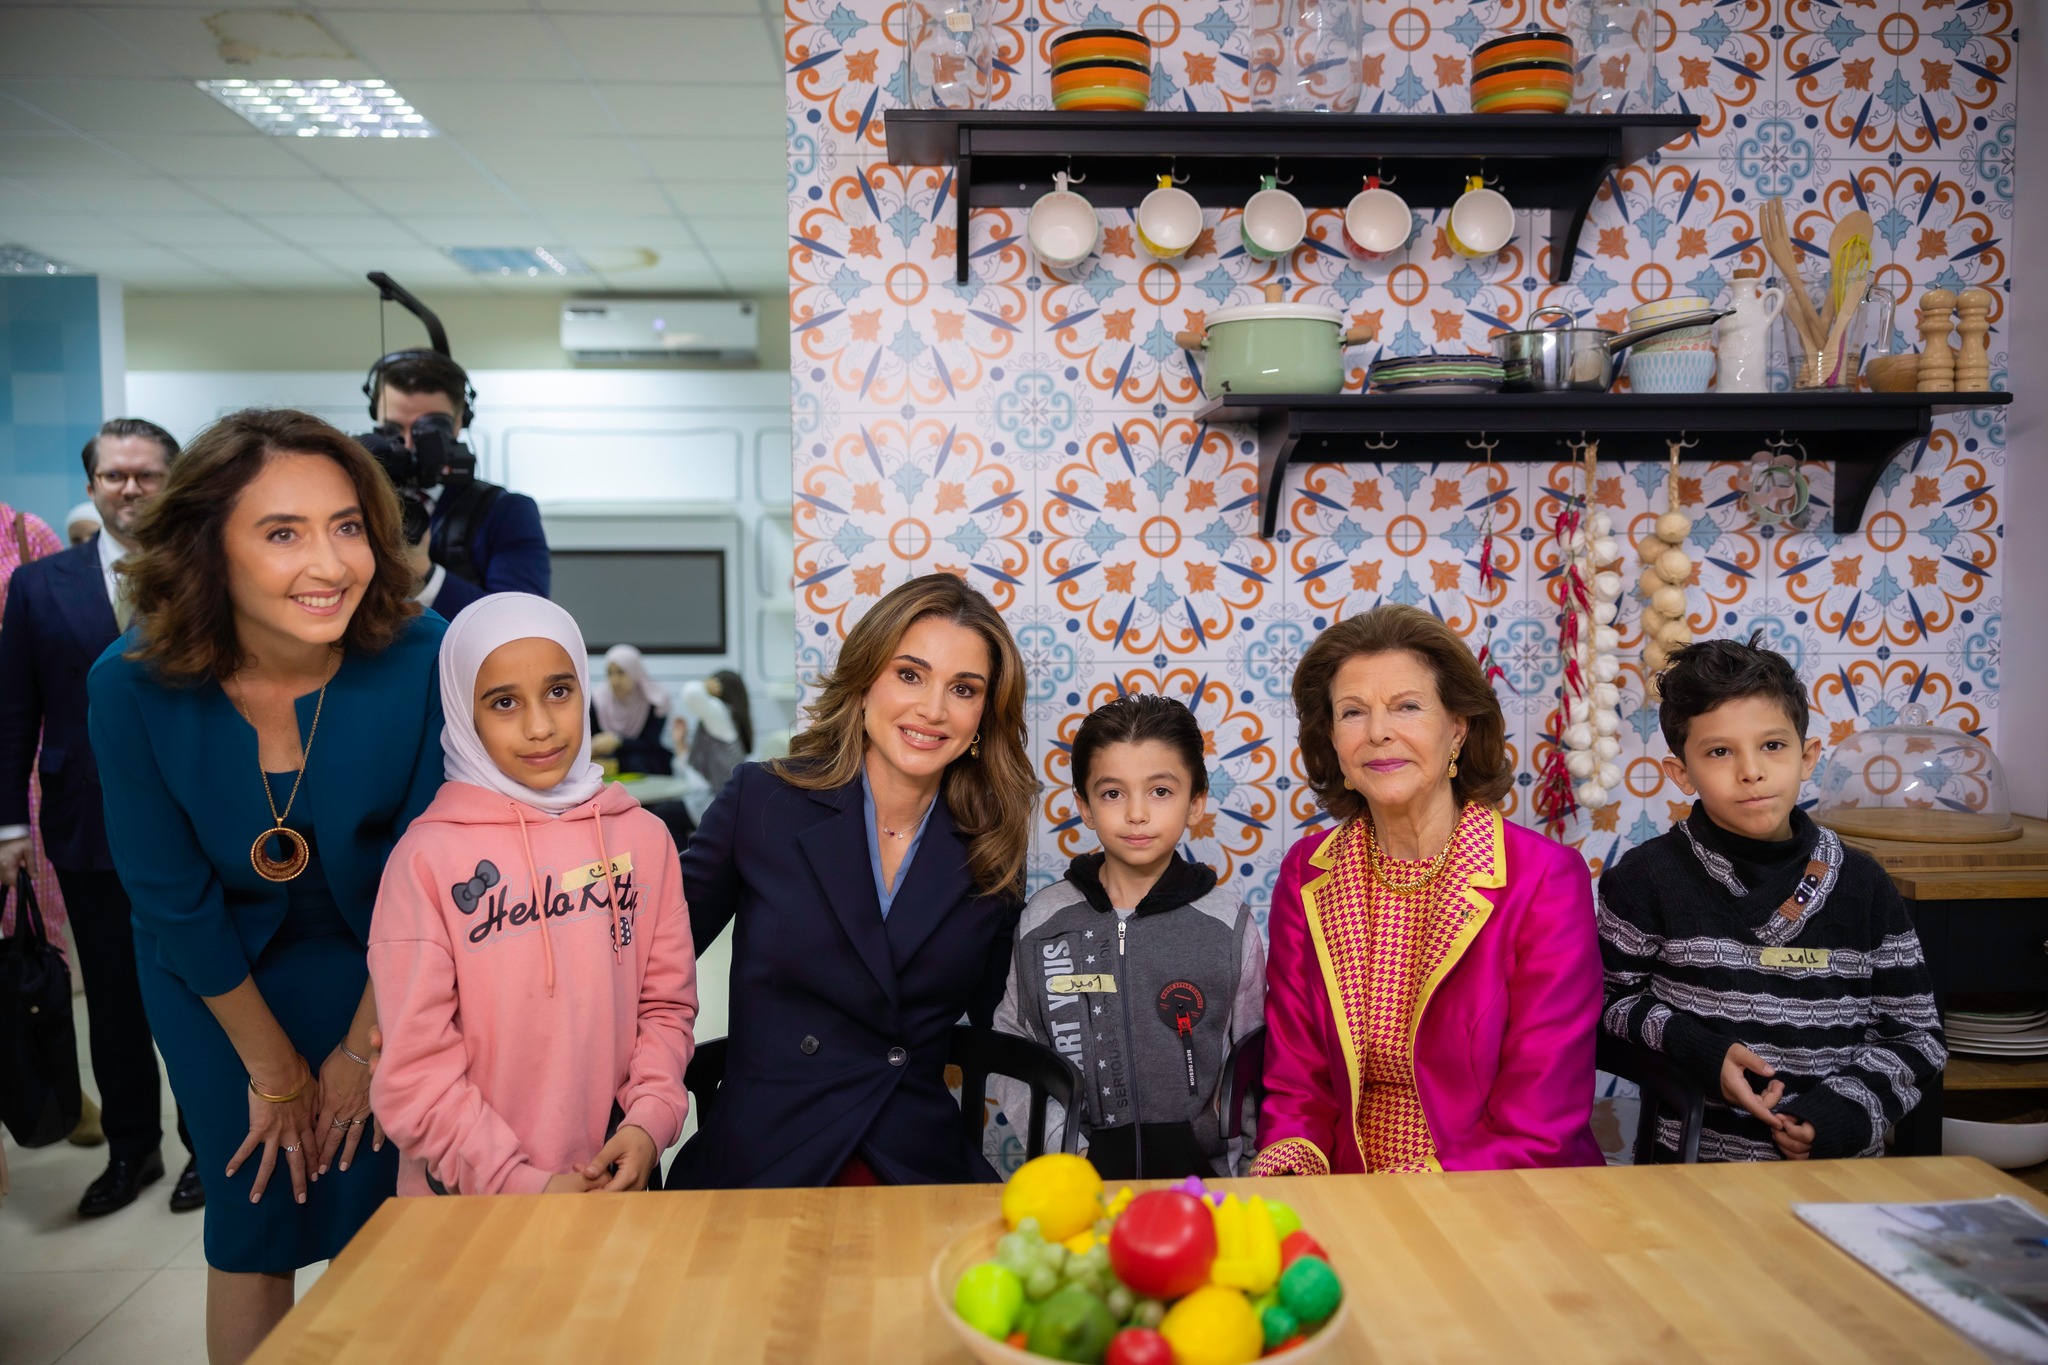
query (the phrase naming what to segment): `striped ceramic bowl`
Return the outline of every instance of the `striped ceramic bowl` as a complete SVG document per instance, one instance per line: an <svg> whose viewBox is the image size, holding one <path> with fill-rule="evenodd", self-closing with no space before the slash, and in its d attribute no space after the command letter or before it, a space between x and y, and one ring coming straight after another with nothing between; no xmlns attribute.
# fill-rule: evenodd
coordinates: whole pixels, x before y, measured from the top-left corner
<svg viewBox="0 0 2048 1365"><path fill-rule="evenodd" d="M1574 77L1572 42L1566 34L1552 32L1530 32L1507 35L1482 44L1472 54L1470 72L1472 111L1476 113L1564 113L1571 105Z"/></svg>
<svg viewBox="0 0 2048 1365"><path fill-rule="evenodd" d="M1152 76L1151 44L1143 34L1128 30L1092 27L1065 34L1051 43L1052 78L1051 93L1056 110L1143 110L1149 104Z"/></svg>

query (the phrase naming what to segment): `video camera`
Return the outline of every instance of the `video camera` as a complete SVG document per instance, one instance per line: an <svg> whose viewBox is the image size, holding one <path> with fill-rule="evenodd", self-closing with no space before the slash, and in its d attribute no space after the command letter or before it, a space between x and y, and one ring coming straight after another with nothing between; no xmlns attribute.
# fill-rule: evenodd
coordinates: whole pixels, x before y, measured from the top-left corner
<svg viewBox="0 0 2048 1365"><path fill-rule="evenodd" d="M370 272L366 278L380 289L380 302L396 302L421 321L428 333L431 348L402 350L383 355L370 369L363 388L376 429L354 438L374 457L390 479L402 502L404 535L408 544L416 543L427 531L430 519L425 490L440 486L445 498L474 479L477 460L473 451L457 438L457 419L446 414L432 412L416 418L408 434L397 423L381 421L378 406L385 369L400 361L439 357L461 378L464 394L461 422L466 426L473 416L474 391L461 367L452 360L444 327L435 313L383 272Z"/></svg>

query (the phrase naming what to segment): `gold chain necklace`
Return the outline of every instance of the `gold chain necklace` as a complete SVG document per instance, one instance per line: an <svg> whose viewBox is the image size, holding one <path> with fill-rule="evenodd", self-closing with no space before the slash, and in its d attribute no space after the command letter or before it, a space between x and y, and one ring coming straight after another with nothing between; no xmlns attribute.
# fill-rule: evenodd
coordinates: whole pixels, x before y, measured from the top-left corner
<svg viewBox="0 0 2048 1365"><path fill-rule="evenodd" d="M1377 842L1375 827L1368 818L1366 825L1367 847L1366 860L1369 875L1381 888L1395 895L1408 895L1427 890L1441 877L1447 868L1456 843L1457 831L1465 813L1462 807L1450 835L1427 872L1411 880L1400 880L1389 872L1385 865L1387 859Z"/></svg>
<svg viewBox="0 0 2048 1365"><path fill-rule="evenodd" d="M252 867L258 875L268 881L279 883L289 882L303 873L310 861L310 848L303 836L285 825L300 789L315 739L327 689L334 677L332 673L322 685L317 698L315 715L302 751L301 760L290 795L281 814L276 807L268 773L262 765L258 730L258 758L259 774L275 827L258 835L250 849ZM288 848L287 856L281 860L272 858L267 851L272 838L283 838ZM229 697L242 717L255 731L255 724L239 696L231 692Z"/></svg>

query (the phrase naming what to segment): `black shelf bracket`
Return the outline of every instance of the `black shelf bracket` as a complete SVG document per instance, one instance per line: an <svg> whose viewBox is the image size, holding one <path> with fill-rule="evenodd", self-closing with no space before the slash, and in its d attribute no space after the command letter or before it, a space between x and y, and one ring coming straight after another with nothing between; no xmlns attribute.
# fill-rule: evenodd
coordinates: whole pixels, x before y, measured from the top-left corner
<svg viewBox="0 0 2048 1365"><path fill-rule="evenodd" d="M969 209L976 207L1027 207L1051 188L1056 170L1086 176L1085 196L1098 208L1135 207L1171 166L1205 208L1240 207L1280 159L1296 195L1309 207L1342 207L1358 192L1368 172L1398 181L1398 191L1414 209L1447 208L1463 190L1466 176L1483 172L1518 209L1548 210L1552 242L1551 281L1562 284L1572 274L1579 236L1601 184L1616 169L1696 132L1701 120L1690 114L1556 115L1364 115L1182 112L1098 113L1016 110L895 110L883 116L890 164L953 166L956 201L956 281L970 279Z"/></svg>
<svg viewBox="0 0 2048 1365"><path fill-rule="evenodd" d="M1765 394L1504 394L1464 397L1426 394L1252 395L1212 400L1196 414L1202 423L1243 423L1256 427L1262 536L1276 533L1286 469L1290 463L1394 461L1416 463L1476 463L1466 440L1476 437L1496 443L1492 458L1518 463L1570 459L1567 441L1597 434L1605 460L1666 460L1668 438L1693 439L1688 460L1739 460L1771 445L1799 446L1808 460L1834 464L1833 531L1843 536L1859 529L1871 494L1889 462L1929 438L1935 416L2010 403L2010 393L1792 393Z"/></svg>

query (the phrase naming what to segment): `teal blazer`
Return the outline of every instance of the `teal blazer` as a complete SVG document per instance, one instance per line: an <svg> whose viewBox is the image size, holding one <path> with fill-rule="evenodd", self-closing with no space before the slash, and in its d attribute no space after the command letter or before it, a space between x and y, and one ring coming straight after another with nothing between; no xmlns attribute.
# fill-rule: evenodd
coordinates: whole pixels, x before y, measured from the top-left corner
<svg viewBox="0 0 2048 1365"><path fill-rule="evenodd" d="M117 870L131 900L136 928L153 939L158 962L199 996L221 995L243 982L287 914L287 885L265 881L254 871L249 850L257 835L273 824L261 783L256 734L215 679L184 688L167 685L122 653L134 644L132 630L103 653L89 674L89 733L101 769L108 833ZM429 612L410 621L390 647L373 656L349 652L328 688L295 814L309 813L330 888L347 922L365 943L384 865L398 837L431 800L444 781L437 657L446 622ZM317 693L296 703L301 736L311 733Z"/></svg>

